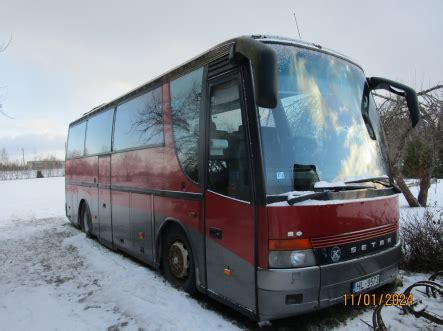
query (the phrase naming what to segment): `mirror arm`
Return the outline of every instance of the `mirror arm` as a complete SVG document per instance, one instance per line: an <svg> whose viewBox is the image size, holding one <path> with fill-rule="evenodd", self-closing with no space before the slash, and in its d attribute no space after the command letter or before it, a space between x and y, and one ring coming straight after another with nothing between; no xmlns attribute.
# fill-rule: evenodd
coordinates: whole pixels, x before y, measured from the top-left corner
<svg viewBox="0 0 443 331"><path fill-rule="evenodd" d="M414 89L406 85L390 80L384 78L376 77L370 77L366 79L370 90L383 89L395 94L405 97L409 111L412 124L412 128L416 126L420 119L419 109L417 95Z"/></svg>
<svg viewBox="0 0 443 331"><path fill-rule="evenodd" d="M275 108L277 104L278 86L277 56L274 51L270 46L265 44L250 37L243 36L236 39L230 54L230 60L234 60L240 56L247 58L252 65L253 73L253 78L255 97L257 106L265 108Z"/></svg>

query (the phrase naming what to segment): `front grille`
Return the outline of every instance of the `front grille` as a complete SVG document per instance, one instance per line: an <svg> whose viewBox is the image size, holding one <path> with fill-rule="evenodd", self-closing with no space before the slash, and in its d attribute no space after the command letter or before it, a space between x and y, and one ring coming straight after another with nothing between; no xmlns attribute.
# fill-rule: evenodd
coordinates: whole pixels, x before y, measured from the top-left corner
<svg viewBox="0 0 443 331"><path fill-rule="evenodd" d="M329 264L346 261L377 253L395 246L397 242L397 232L395 229L394 231L373 237L354 241L357 236L353 236L352 242L340 243L336 240L328 246L319 248L319 247L313 249L318 264L321 265Z"/></svg>
<svg viewBox="0 0 443 331"><path fill-rule="evenodd" d="M314 238L311 239L312 247L315 249L328 247L347 244L351 243L356 242L364 241L373 238L378 237L394 232L398 230L398 223L395 223L374 228L342 234L330 236Z"/></svg>

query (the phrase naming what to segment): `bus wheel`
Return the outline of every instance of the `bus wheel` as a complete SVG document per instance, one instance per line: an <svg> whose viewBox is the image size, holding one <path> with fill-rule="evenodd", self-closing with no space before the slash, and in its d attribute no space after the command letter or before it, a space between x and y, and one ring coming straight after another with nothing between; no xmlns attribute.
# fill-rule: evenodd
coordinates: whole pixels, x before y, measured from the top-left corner
<svg viewBox="0 0 443 331"><path fill-rule="evenodd" d="M195 280L195 268L191 248L188 240L182 231L174 227L167 232L164 239L162 251L162 263L166 279L176 287L178 287L191 294L195 293L196 289Z"/></svg>
<svg viewBox="0 0 443 331"><path fill-rule="evenodd" d="M87 234L85 235L89 238L92 238L92 220L90 211L89 207L87 203L86 202L83 206L82 211L82 230Z"/></svg>

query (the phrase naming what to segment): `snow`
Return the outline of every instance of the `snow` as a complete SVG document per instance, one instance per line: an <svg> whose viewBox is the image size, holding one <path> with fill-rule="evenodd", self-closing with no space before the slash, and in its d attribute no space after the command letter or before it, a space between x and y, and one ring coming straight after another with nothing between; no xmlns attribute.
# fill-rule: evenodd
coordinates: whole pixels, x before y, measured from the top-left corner
<svg viewBox="0 0 443 331"><path fill-rule="evenodd" d="M221 315L202 306L201 302L170 286L159 273L122 255L101 246L97 241L89 239L69 223L64 215L64 177L8 181L0 182L2 196L0 207L0 330L79 330L116 329L139 330L203 330L212 329L229 330L238 328Z"/></svg>
<svg viewBox="0 0 443 331"><path fill-rule="evenodd" d="M26 220L50 217L61 216L65 215L64 205L65 207L65 177L47 178L16 180L1 181L0 186L2 194L2 198L0 201L0 224L4 225L7 222L18 220Z"/></svg>
<svg viewBox="0 0 443 331"><path fill-rule="evenodd" d="M88 239L66 220L64 207L64 177L6 181L0 181L1 198L0 207L0 330L94 330L98 329L123 330L179 330L235 329L251 324L246 317L240 316L228 308L224 311L201 298L196 299L170 286L159 273L123 255L107 249L94 240ZM436 325L428 322L424 318L417 319L411 316L401 316L398 308L386 307L381 311L385 324L394 329L438 329ZM372 323L372 310L368 309L356 317L348 317L346 321L335 328L346 330L371 330L364 322ZM441 208L443 204L443 181L432 185L429 194L429 203ZM402 271L400 275L403 281L398 293L417 280L427 279L429 275ZM307 318L307 327L320 325L320 330L329 327L321 324L328 314L326 309ZM424 212L422 208L409 209L404 198L400 197L401 215ZM423 300L432 311L441 312L442 301ZM292 328L300 324L299 317L290 320ZM414 291L416 298L424 295Z"/></svg>
<svg viewBox="0 0 443 331"><path fill-rule="evenodd" d="M428 191L428 198L427 202L430 209L434 211L443 211L443 179L439 179L432 185ZM419 207L417 208L410 208L406 200L402 194L400 197L400 212L404 221L410 215L414 215L421 216L424 212L424 208ZM409 187L413 195L416 197L418 196L419 187L417 182L413 180L409 180L408 182L414 185Z"/></svg>

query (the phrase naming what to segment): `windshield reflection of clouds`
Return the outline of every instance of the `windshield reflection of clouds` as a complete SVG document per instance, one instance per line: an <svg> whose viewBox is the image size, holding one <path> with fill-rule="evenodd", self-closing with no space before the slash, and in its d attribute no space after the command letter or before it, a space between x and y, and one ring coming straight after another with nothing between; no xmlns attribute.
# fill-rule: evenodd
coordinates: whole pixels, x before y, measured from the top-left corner
<svg viewBox="0 0 443 331"><path fill-rule="evenodd" d="M341 180L349 176L377 176L385 173L377 141L371 141L361 114L361 105L365 76L359 68L341 59L318 52L289 46L274 45L279 61L279 88L280 104L272 111L274 130L266 124L269 120L261 121L263 139L267 137L273 141L281 143L279 148L273 147L269 144L263 143L268 189L269 194L284 192L290 181L288 177L294 178L293 170L294 164L311 165L315 167L320 180L331 181ZM263 109L259 115L264 116ZM278 149L270 152L270 148ZM378 129L378 124L373 128Z"/></svg>

